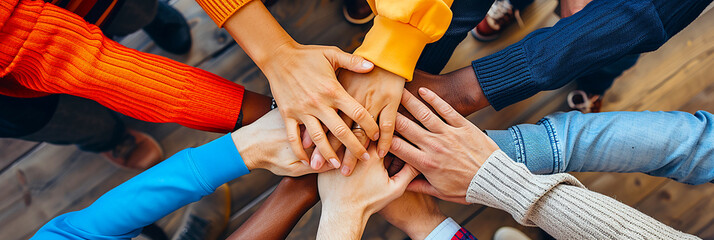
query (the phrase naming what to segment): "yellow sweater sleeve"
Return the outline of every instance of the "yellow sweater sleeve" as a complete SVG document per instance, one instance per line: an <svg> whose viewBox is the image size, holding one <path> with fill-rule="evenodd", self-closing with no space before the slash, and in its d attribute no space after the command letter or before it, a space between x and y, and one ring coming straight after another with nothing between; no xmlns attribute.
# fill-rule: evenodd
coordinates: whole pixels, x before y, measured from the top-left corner
<svg viewBox="0 0 714 240"><path fill-rule="evenodd" d="M227 19L240 9L243 6L253 0L196 0L196 1L212 19L219 27L224 27L223 26Z"/></svg>
<svg viewBox="0 0 714 240"><path fill-rule="evenodd" d="M367 34L363 43L354 53L371 61L378 66L407 79L407 82L411 80L419 57L426 44L436 41L442 37L450 24L452 16L450 7L454 0L368 0L369 5L376 15L373 26Z"/></svg>

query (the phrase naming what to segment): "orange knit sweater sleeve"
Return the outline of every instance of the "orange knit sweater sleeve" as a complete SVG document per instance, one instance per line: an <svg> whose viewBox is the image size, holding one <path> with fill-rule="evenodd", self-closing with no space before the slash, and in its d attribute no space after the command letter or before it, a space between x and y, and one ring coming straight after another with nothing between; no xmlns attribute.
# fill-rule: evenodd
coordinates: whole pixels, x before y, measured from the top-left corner
<svg viewBox="0 0 714 240"><path fill-rule="evenodd" d="M224 27L223 26L227 19L240 9L242 6L251 1L252 0L196 0L196 1L212 19L219 27Z"/></svg>
<svg viewBox="0 0 714 240"><path fill-rule="evenodd" d="M162 57L127 48L105 37L98 27L87 23L80 17L57 6L40 1L22 0L2 0L0 4L0 78L0 94L17 97L35 97L50 94L68 94L90 99L121 113L141 120L153 122L174 122L195 129L219 132L227 132L234 129L240 112L244 87L203 70Z"/></svg>

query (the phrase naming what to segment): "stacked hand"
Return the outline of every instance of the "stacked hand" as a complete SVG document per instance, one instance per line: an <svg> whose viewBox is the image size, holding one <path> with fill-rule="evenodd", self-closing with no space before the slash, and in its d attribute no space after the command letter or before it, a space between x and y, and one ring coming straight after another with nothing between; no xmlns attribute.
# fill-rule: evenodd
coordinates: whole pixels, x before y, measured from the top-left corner
<svg viewBox="0 0 714 240"><path fill-rule="evenodd" d="M418 91L420 96L435 109L446 122L442 120L425 105L406 90L402 98L402 103L405 107L426 129L402 115L397 116L396 129L404 138L395 138L390 151L395 155L424 174L426 180L418 179L409 185L409 190L429 194L448 201L466 204L465 195L471 180L478 170L493 152L499 149L496 143L470 122L459 114L447 103L433 92L425 88L420 88Z"/></svg>

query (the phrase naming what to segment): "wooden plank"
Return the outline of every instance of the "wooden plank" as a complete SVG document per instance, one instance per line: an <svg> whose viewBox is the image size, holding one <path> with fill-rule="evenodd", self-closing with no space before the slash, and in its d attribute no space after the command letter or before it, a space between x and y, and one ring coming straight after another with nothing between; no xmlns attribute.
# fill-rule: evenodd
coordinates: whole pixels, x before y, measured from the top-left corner
<svg viewBox="0 0 714 240"><path fill-rule="evenodd" d="M694 234L704 239L714 239L714 213L714 200L710 197L704 197L695 205L685 212L679 217L680 221L680 225L672 226L685 232Z"/></svg>
<svg viewBox="0 0 714 240"><path fill-rule="evenodd" d="M664 184L668 180L664 178L650 176L640 173L597 173L597 177L590 179L586 179L582 182L588 189L611 197L631 206L637 204Z"/></svg>
<svg viewBox="0 0 714 240"><path fill-rule="evenodd" d="M11 164L19 158L35 147L40 143L34 142L26 141L18 139L4 138L0 138L0 173Z"/></svg>
<svg viewBox="0 0 714 240"><path fill-rule="evenodd" d="M713 83L707 87L701 92L693 97L686 103L678 108L678 110L693 113L697 111L701 110L709 112L714 112L714 83Z"/></svg>
<svg viewBox="0 0 714 240"><path fill-rule="evenodd" d="M694 208L701 201L705 199L710 200L714 190L714 184L689 185L670 180L667 180L666 184L655 192L651 194L636 206L637 209L669 226L683 226L683 221L682 216L689 211L700 211ZM708 214L711 215L710 211Z"/></svg>

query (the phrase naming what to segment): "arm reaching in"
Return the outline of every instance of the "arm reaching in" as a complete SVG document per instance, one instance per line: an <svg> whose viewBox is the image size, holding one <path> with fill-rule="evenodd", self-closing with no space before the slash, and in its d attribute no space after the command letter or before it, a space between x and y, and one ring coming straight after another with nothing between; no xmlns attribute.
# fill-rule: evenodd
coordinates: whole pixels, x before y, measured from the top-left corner
<svg viewBox="0 0 714 240"><path fill-rule="evenodd" d="M446 200L463 203L477 203L501 209L510 213L521 224L540 227L557 239L601 239L610 238L679 239L696 239L696 237L676 230L624 204L606 196L587 190L570 174L534 175L522 164L513 162L489 137L464 118L432 91L422 88L418 92L447 122L440 120L438 116L412 95L406 92L401 103L424 125L426 129L403 117L397 119L397 131L414 145L397 138L391 151L397 156L423 173L428 181L416 180L408 187L412 190L429 194Z"/></svg>
<svg viewBox="0 0 714 240"><path fill-rule="evenodd" d="M289 149L283 128L275 125L282 122L278 112L272 111L254 123L197 148L185 149L106 193L87 208L58 216L41 228L32 239L68 239L129 238L136 237L142 228L179 208L213 192L218 186L243 175L256 168L264 168L280 175L297 176L315 172L296 158Z"/></svg>

